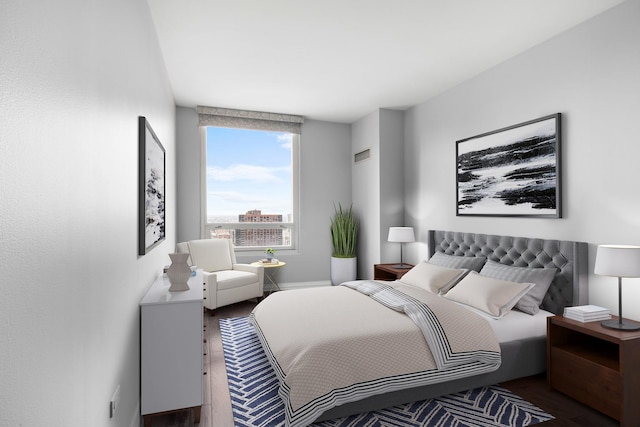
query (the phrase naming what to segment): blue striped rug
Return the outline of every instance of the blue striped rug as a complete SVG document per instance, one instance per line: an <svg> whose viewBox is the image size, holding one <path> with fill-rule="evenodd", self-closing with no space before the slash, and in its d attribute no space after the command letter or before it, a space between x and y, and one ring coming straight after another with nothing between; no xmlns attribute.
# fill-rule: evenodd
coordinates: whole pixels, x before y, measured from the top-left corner
<svg viewBox="0 0 640 427"><path fill-rule="evenodd" d="M360 426L409 427L413 426L452 427L519 427L527 426L553 419L552 416L503 388L496 386L491 386L427 400L334 420L313 424L318 427L353 427ZM246 317L219 320L235 425L245 427L269 427L282 426L284 418L284 406L278 395L278 382L253 328L247 321Z"/></svg>

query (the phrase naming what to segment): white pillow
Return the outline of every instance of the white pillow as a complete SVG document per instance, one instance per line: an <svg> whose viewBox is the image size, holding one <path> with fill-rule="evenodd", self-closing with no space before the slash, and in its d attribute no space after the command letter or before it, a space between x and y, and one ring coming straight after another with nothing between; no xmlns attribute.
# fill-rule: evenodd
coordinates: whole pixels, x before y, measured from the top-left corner
<svg viewBox="0 0 640 427"><path fill-rule="evenodd" d="M482 276L475 272L472 272L466 276L452 289L443 297L473 307L486 313L492 317L498 319L507 314L513 307L535 284L511 282L493 278Z"/></svg>
<svg viewBox="0 0 640 427"><path fill-rule="evenodd" d="M399 279L400 282L421 288L435 294L441 294L446 292L463 278L469 271L465 269L455 269L440 266L423 261L416 265Z"/></svg>

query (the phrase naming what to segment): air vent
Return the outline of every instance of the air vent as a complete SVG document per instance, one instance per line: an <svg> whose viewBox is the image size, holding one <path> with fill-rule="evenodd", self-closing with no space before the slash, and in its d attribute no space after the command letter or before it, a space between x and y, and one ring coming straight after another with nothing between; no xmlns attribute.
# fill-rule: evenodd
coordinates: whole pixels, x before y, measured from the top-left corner
<svg viewBox="0 0 640 427"><path fill-rule="evenodd" d="M370 158L370 149L365 149L367 150L364 150L355 154L354 157L354 162L357 163L361 162Z"/></svg>

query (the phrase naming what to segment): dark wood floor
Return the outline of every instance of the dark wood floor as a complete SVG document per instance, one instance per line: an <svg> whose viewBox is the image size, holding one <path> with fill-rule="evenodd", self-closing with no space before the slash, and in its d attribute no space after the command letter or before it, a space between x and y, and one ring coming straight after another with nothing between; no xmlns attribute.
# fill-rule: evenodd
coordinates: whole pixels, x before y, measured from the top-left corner
<svg viewBox="0 0 640 427"><path fill-rule="evenodd" d="M218 322L222 318L237 317L249 315L256 303L249 301L217 309L212 315L209 311L205 317L207 336L205 363L206 368L204 405L201 412L200 427L234 427ZM589 408L558 392L547 390L546 379L543 375L506 382L501 385L554 416L555 419L538 425L542 427L612 427L619 426L618 422ZM194 425L193 420L193 414L186 412L157 416L152 419L152 427L178 427Z"/></svg>

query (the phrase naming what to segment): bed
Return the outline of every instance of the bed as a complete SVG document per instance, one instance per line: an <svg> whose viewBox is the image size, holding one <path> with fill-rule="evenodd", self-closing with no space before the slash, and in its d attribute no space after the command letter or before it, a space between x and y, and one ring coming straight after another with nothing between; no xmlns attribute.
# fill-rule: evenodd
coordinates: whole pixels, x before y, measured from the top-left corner
<svg viewBox="0 0 640 427"><path fill-rule="evenodd" d="M377 283L372 281L355 281L333 288L276 293L259 304L251 315L262 344L281 383L280 395L286 403L288 423L305 426L311 422L337 418L542 373L546 368L546 316L562 313L565 306L587 304L588 257L586 243L433 230L428 233L429 259L440 267L422 263L407 275L406 282ZM481 336L473 350L466 348L459 353L472 356L468 363L478 370L462 374L463 369L456 368L434 379L421 378L418 382L407 381L407 376L396 375L391 366L415 363L410 361L398 363L400 356L384 352L377 354L373 347L362 346L363 351L352 351L356 341L337 350L335 346L341 335L341 320L350 318L353 305L361 301L378 298L382 304L364 302L374 310L365 323L372 323L380 335L363 337L374 343L381 340L395 342L392 346L412 355L422 350L393 334L397 325L407 323L405 314L392 314L390 320L377 320L393 303L405 307L407 301L395 302L397 295L408 300L421 300L407 312L426 311L422 321L436 313L436 327L420 326L423 335L429 343L440 340L437 316L449 317L485 328L471 335ZM499 284L503 269L512 275L546 274L550 278L544 293L538 296L539 312L526 314L516 309L487 314L476 308L469 309L453 296L470 283L479 280L490 280ZM307 374L302 367L298 383L322 385L334 370L326 367L346 363L355 373L363 366L378 366L384 379L374 381L353 379L353 386L339 388L342 392L323 395L320 409L313 407L305 414L296 413L298 404L291 403L301 388L284 381L291 361L303 365L314 358L298 356L309 353L298 348L303 337L294 338L300 331L329 337L317 351L322 365L312 365ZM456 285L434 297L430 293L417 290L409 277L416 277L418 268L459 270L460 263L473 266L464 270L474 270L448 282ZM512 328L517 323L528 324L530 319L538 324L528 333L521 336L520 328ZM534 285L524 284L519 288L519 298L533 290ZM466 318L468 311L480 313L486 322ZM496 342L486 336L485 323L495 332ZM432 349L433 358L440 367L440 350ZM500 273L494 279L486 279L492 270ZM427 298L434 308L421 309ZM372 360L360 360L363 354L373 354ZM353 321L348 328L359 329L358 321ZM312 306L321 307L312 315ZM470 337L459 339L466 344ZM402 376L402 381L392 382ZM446 342L444 348L453 344Z"/></svg>

